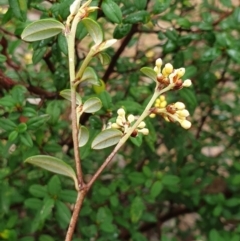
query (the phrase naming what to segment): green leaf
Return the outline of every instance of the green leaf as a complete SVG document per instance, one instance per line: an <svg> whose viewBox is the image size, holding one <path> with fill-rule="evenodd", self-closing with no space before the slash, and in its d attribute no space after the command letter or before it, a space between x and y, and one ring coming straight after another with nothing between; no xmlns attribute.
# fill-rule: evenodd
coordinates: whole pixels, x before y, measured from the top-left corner
<svg viewBox="0 0 240 241"><path fill-rule="evenodd" d="M33 196L39 198L43 198L47 195L47 191L46 187L36 184L34 184L30 186L29 191Z"/></svg>
<svg viewBox="0 0 240 241"><path fill-rule="evenodd" d="M62 190L60 194L59 193L59 198L60 200L66 202L75 204L74 203L76 202L77 196L77 192L73 190Z"/></svg>
<svg viewBox="0 0 240 241"><path fill-rule="evenodd" d="M33 146L33 142L31 137L29 133L28 132L24 132L26 133L23 133L19 135L21 143L27 146L27 147L31 147Z"/></svg>
<svg viewBox="0 0 240 241"><path fill-rule="evenodd" d="M103 149L109 147L118 143L122 136L122 132L116 129L107 129L103 131L98 135L97 135L91 145L92 149Z"/></svg>
<svg viewBox="0 0 240 241"><path fill-rule="evenodd" d="M18 132L15 130L11 132L8 136L8 140L11 142L13 142L18 136Z"/></svg>
<svg viewBox="0 0 240 241"><path fill-rule="evenodd" d="M134 3L136 6L138 10L144 10L146 6L147 2L147 0L137 0L139 1L135 1Z"/></svg>
<svg viewBox="0 0 240 241"><path fill-rule="evenodd" d="M106 207L100 207L97 212L96 221L101 224L102 223L111 223L113 219L112 213L110 209Z"/></svg>
<svg viewBox="0 0 240 241"><path fill-rule="evenodd" d="M131 217L131 221L134 223L137 223L140 219L145 208L145 206L141 198L137 196L138 197L135 197L131 204L130 213Z"/></svg>
<svg viewBox="0 0 240 241"><path fill-rule="evenodd" d="M162 13L164 11L169 8L169 6L171 2L171 0L162 0L160 1L156 1L153 7L153 13L156 14Z"/></svg>
<svg viewBox="0 0 240 241"><path fill-rule="evenodd" d="M27 6L27 2L23 0L9 0L9 4L11 9L13 13L13 16L17 18L22 21L25 21L26 20Z"/></svg>
<svg viewBox="0 0 240 241"><path fill-rule="evenodd" d="M178 17L177 22L180 26L181 27L187 29L189 29L191 26L191 22L186 18L179 18Z"/></svg>
<svg viewBox="0 0 240 241"><path fill-rule="evenodd" d="M1 118L0 119L0 127L1 129L6 131L10 131L14 130L17 126L14 122L9 119Z"/></svg>
<svg viewBox="0 0 240 241"><path fill-rule="evenodd" d="M240 63L240 55L239 50L235 49L227 49L227 53L236 63Z"/></svg>
<svg viewBox="0 0 240 241"><path fill-rule="evenodd" d="M78 137L79 147L82 147L88 142L89 138L89 133L88 129L84 126L82 126L79 128Z"/></svg>
<svg viewBox="0 0 240 241"><path fill-rule="evenodd" d="M61 51L66 55L68 55L68 47L66 37L62 34L61 33L58 37L58 45Z"/></svg>
<svg viewBox="0 0 240 241"><path fill-rule="evenodd" d="M120 39L124 37L128 34L131 29L132 25L130 24L119 24L119 26L118 24L114 30L113 37L117 39Z"/></svg>
<svg viewBox="0 0 240 241"><path fill-rule="evenodd" d="M219 240L220 241L221 237L217 230L213 229L212 229L209 234L209 239L207 240L211 241L215 241Z"/></svg>
<svg viewBox="0 0 240 241"><path fill-rule="evenodd" d="M135 137L130 137L130 141L136 146L138 147L141 146L143 139L142 137L144 136L140 133L141 134L139 134Z"/></svg>
<svg viewBox="0 0 240 241"><path fill-rule="evenodd" d="M110 56L106 53L104 52L100 52L102 53L98 53L97 56L99 59L102 65L108 65L109 64L111 60Z"/></svg>
<svg viewBox="0 0 240 241"><path fill-rule="evenodd" d="M43 115L42 115L30 118L27 122L28 130L35 130L40 127L42 127L45 122L49 119L49 115L45 114Z"/></svg>
<svg viewBox="0 0 240 241"><path fill-rule="evenodd" d="M0 55L0 63L4 63L7 59L5 55L1 54Z"/></svg>
<svg viewBox="0 0 240 241"><path fill-rule="evenodd" d="M87 67L85 70L81 79L79 82L82 83L92 84L96 85L100 85L97 74L96 73L92 67Z"/></svg>
<svg viewBox="0 0 240 241"><path fill-rule="evenodd" d="M146 179L143 173L137 172L131 172L128 177L128 178L132 183L137 185L142 184L146 181Z"/></svg>
<svg viewBox="0 0 240 241"><path fill-rule="evenodd" d="M25 132L27 130L27 126L26 123L20 123L17 128L18 132L21 133Z"/></svg>
<svg viewBox="0 0 240 241"><path fill-rule="evenodd" d="M24 162L30 163L34 165L38 166L46 170L69 177L73 179L75 183L75 187L78 191L78 183L76 175L73 169L67 164L61 160L57 158L49 156L41 155L36 155L38 156L33 156L26 159Z"/></svg>
<svg viewBox="0 0 240 241"><path fill-rule="evenodd" d="M42 48L41 48L34 50L33 54L32 59L33 64L36 64L42 60L45 53L47 49L48 48L44 47Z"/></svg>
<svg viewBox="0 0 240 241"><path fill-rule="evenodd" d="M148 11L142 10L141 11L135 12L130 14L125 18L123 22L126 23L130 24L141 23L145 23L149 22L150 18L150 13Z"/></svg>
<svg viewBox="0 0 240 241"><path fill-rule="evenodd" d="M112 100L111 96L108 92L104 90L105 91L102 91L99 95L100 100L101 98L102 104L105 110L107 110L111 109L113 104L112 105Z"/></svg>
<svg viewBox="0 0 240 241"><path fill-rule="evenodd" d="M94 48L95 54L100 52L110 47L118 41L115 39L110 39L105 41L104 41L98 45L96 46L94 46Z"/></svg>
<svg viewBox="0 0 240 241"><path fill-rule="evenodd" d="M172 175L168 174L170 175L164 175L162 179L162 184L172 186L178 184L180 180L178 176Z"/></svg>
<svg viewBox="0 0 240 241"><path fill-rule="evenodd" d="M112 223L104 222L106 223L101 223L99 227L100 229L101 230L107 233L114 233L116 230L115 224L114 226Z"/></svg>
<svg viewBox="0 0 240 241"><path fill-rule="evenodd" d="M53 239L52 237L48 235L42 234L41 236L40 234L39 241L54 241L54 237Z"/></svg>
<svg viewBox="0 0 240 241"><path fill-rule="evenodd" d="M55 197L58 196L61 191L61 183L59 178L57 177L59 176L54 175L50 180L48 183L47 188L48 188L48 192L51 196Z"/></svg>
<svg viewBox="0 0 240 241"><path fill-rule="evenodd" d="M144 67L140 69L141 72L154 81L157 82L157 74L152 68L146 67Z"/></svg>
<svg viewBox="0 0 240 241"><path fill-rule="evenodd" d="M61 91L60 94L62 97L70 101L71 101L71 90L69 89L65 89ZM81 105L82 104L82 100L80 95L77 91L76 93L76 103L77 105Z"/></svg>
<svg viewBox="0 0 240 241"><path fill-rule="evenodd" d="M25 28L21 36L21 37L23 40L31 42L40 40L52 37L58 34L64 30L65 29L64 25L60 22L54 19L41 19L30 24Z"/></svg>
<svg viewBox="0 0 240 241"><path fill-rule="evenodd" d="M40 212L40 218L43 222L52 212L52 210L54 206L54 200L49 198L45 200L44 199L44 204Z"/></svg>
<svg viewBox="0 0 240 241"><path fill-rule="evenodd" d="M69 223L71 217L71 213L68 207L62 202L58 200L57 199L55 206L56 204L56 211L57 217L59 222L61 222L63 226L67 227Z"/></svg>
<svg viewBox="0 0 240 241"><path fill-rule="evenodd" d="M16 102L12 97L11 95L8 95L4 96L4 97L0 99L0 105L6 108L6 107L13 108L16 103ZM0 120L1 122L1 118Z"/></svg>
<svg viewBox="0 0 240 241"><path fill-rule="evenodd" d="M102 105L102 103L100 99L96 97L91 97L93 98L90 98L84 102L82 109L82 112L88 113L92 113L96 112L101 109Z"/></svg>
<svg viewBox="0 0 240 241"><path fill-rule="evenodd" d="M101 28L99 24L95 21L89 18L84 18L82 21L85 26L87 29L92 38L96 45L100 44L101 42L102 44L103 38L103 33Z"/></svg>
<svg viewBox="0 0 240 241"><path fill-rule="evenodd" d="M120 8L114 1L110 0L103 0L102 5L101 3L101 8L103 11L105 15L108 19L114 23L121 23L122 19L122 13Z"/></svg>
<svg viewBox="0 0 240 241"><path fill-rule="evenodd" d="M163 185L161 181L157 180L159 181L155 181L151 188L150 193L151 197L155 198L160 194L163 189Z"/></svg>
<svg viewBox="0 0 240 241"><path fill-rule="evenodd" d="M34 198L29 198L24 201L24 206L31 209L35 209L38 210L42 207L43 203L40 199Z"/></svg>

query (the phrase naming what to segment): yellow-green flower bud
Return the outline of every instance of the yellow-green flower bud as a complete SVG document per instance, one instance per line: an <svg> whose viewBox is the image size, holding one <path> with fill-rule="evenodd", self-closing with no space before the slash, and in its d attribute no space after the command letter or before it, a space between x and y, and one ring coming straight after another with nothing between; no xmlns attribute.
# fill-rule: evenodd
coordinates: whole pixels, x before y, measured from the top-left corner
<svg viewBox="0 0 240 241"><path fill-rule="evenodd" d="M185 73L185 68L181 68L177 70L177 74L180 79Z"/></svg>
<svg viewBox="0 0 240 241"><path fill-rule="evenodd" d="M167 102L166 101L162 101L159 105L160 108L163 108L167 106Z"/></svg>
<svg viewBox="0 0 240 241"><path fill-rule="evenodd" d="M168 63L167 63L164 68L165 69L165 73L169 74L173 72L173 68L172 64Z"/></svg>

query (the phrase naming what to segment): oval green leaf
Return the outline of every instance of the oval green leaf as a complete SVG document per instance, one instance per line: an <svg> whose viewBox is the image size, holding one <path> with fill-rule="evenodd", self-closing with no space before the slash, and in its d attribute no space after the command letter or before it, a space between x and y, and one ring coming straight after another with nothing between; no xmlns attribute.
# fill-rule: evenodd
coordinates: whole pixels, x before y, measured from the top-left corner
<svg viewBox="0 0 240 241"><path fill-rule="evenodd" d="M49 156L43 155L36 155L38 156L33 156L26 159L24 162L30 163L37 166L49 171L66 176L67 176L73 179L74 180L76 189L78 190L78 183L76 175L74 171L71 166L70 166L61 160L57 158Z"/></svg>
<svg viewBox="0 0 240 241"><path fill-rule="evenodd" d="M150 193L151 197L155 198L160 194L163 189L163 183L162 185L161 181L157 180L159 181L155 181L151 188Z"/></svg>
<svg viewBox="0 0 240 241"><path fill-rule="evenodd" d="M108 65L109 64L111 60L110 56L106 53L104 52L102 52L97 55L97 56L99 59L102 65Z"/></svg>
<svg viewBox="0 0 240 241"><path fill-rule="evenodd" d="M120 8L114 1L110 0L104 0L102 3L101 8L103 11L106 17L111 21L115 23L121 23L122 19L122 13Z"/></svg>
<svg viewBox="0 0 240 241"><path fill-rule="evenodd" d="M78 137L79 147L80 147L84 146L87 142L89 138L89 133L88 129L84 126L81 126L79 129Z"/></svg>
<svg viewBox="0 0 240 241"><path fill-rule="evenodd" d="M60 22L54 19L41 19L30 24L25 28L21 36L21 37L23 40L31 42L49 38L54 36L58 34L64 30L65 29L64 25Z"/></svg>
<svg viewBox="0 0 240 241"><path fill-rule="evenodd" d="M93 98L89 98L83 105L83 106L82 112L88 113L92 113L96 112L101 109L102 105L102 103L100 99L96 97L91 97Z"/></svg>
<svg viewBox="0 0 240 241"><path fill-rule="evenodd" d="M71 90L69 89L65 89L61 91L60 94L62 97L70 101L71 101ZM80 95L78 95L80 94L76 92L76 103L77 105L81 105L82 104L82 100Z"/></svg>
<svg viewBox="0 0 240 241"><path fill-rule="evenodd" d="M103 33L101 28L99 24L95 21L89 18L84 18L82 21L85 26L87 29L92 38L95 43L96 44L100 44L103 40Z"/></svg>
<svg viewBox="0 0 240 241"><path fill-rule="evenodd" d="M152 68L146 67L144 67L140 69L141 72L154 81L157 82L157 78L156 80L157 76L157 74Z"/></svg>
<svg viewBox="0 0 240 241"><path fill-rule="evenodd" d="M103 131L98 135L96 137L92 143L91 147L93 148L91 149L103 149L109 147L118 143L122 136L122 132L116 129L107 129Z"/></svg>
<svg viewBox="0 0 240 241"><path fill-rule="evenodd" d="M84 72L82 77L80 81L80 83L84 83L82 82L89 84L100 85L100 83L98 79L98 77L96 73L93 68L89 67L87 67Z"/></svg>
<svg viewBox="0 0 240 241"><path fill-rule="evenodd" d="M124 23L134 24L137 23L147 23L150 19L150 13L148 11L143 10L129 14L124 20Z"/></svg>

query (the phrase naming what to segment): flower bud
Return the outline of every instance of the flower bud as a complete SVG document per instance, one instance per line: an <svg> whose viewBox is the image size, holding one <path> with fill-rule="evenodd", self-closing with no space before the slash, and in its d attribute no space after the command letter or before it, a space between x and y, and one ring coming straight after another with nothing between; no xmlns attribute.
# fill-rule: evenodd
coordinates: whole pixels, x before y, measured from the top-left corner
<svg viewBox="0 0 240 241"><path fill-rule="evenodd" d="M186 108L185 107L184 103L180 102L176 102L174 105L176 109L177 108L178 110L182 110Z"/></svg>
<svg viewBox="0 0 240 241"><path fill-rule="evenodd" d="M111 126L111 128L118 129L121 127L116 123L112 123Z"/></svg>
<svg viewBox="0 0 240 241"><path fill-rule="evenodd" d="M119 108L121 109L118 109L117 114L120 116L125 116L125 110L123 108Z"/></svg>
<svg viewBox="0 0 240 241"><path fill-rule="evenodd" d="M187 120L182 120L184 121L180 122L180 125L185 129L189 129L191 126L191 122Z"/></svg>
<svg viewBox="0 0 240 241"><path fill-rule="evenodd" d="M191 86L192 84L191 80L189 79L188 79L184 81L182 85L182 86L187 87Z"/></svg>
<svg viewBox="0 0 240 241"><path fill-rule="evenodd" d="M177 70L177 74L180 79L185 73L185 68L181 68Z"/></svg>
<svg viewBox="0 0 240 241"><path fill-rule="evenodd" d="M167 106L167 102L165 100L161 102L159 106L161 108L163 108Z"/></svg>
<svg viewBox="0 0 240 241"><path fill-rule="evenodd" d="M165 73L169 74L173 72L173 68L172 64L168 63L167 63L164 68L165 69Z"/></svg>
<svg viewBox="0 0 240 241"><path fill-rule="evenodd" d="M144 121L140 122L140 124L138 126L138 128L142 129L143 128L146 126L145 122Z"/></svg>
<svg viewBox="0 0 240 241"><path fill-rule="evenodd" d="M127 118L128 122L132 123L135 119L134 115L130 114Z"/></svg>
<svg viewBox="0 0 240 241"><path fill-rule="evenodd" d="M162 59L160 58L158 58L155 63L158 68L161 68L162 64Z"/></svg>
<svg viewBox="0 0 240 241"><path fill-rule="evenodd" d="M149 134L149 130L146 128L144 128L137 131L141 133L144 135L148 135Z"/></svg>
<svg viewBox="0 0 240 241"><path fill-rule="evenodd" d="M158 74L159 73L159 69L156 65L153 70Z"/></svg>
<svg viewBox="0 0 240 241"><path fill-rule="evenodd" d="M80 6L82 0L75 0L70 6L70 11L71 15L73 15L77 14L78 10L79 10Z"/></svg>
<svg viewBox="0 0 240 241"><path fill-rule="evenodd" d="M185 109L177 111L178 115L181 117L187 117L191 114L189 114L188 110Z"/></svg>

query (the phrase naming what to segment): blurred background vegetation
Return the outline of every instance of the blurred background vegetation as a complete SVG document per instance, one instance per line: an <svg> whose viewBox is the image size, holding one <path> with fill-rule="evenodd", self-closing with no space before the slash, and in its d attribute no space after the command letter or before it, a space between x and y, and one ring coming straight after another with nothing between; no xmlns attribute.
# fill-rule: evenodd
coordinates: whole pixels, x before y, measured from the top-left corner
<svg viewBox="0 0 240 241"><path fill-rule="evenodd" d="M175 68L186 67L185 79L190 78L193 83L193 87L170 93L166 96L168 103L179 101L184 102L191 113L192 128L186 131L176 124L166 122L161 118L147 119L147 125L150 130L150 135L141 139L129 140L90 191L81 212L74 240L93 241L123 240L140 241L240 241L240 235L240 98L240 7L238 1L224 0L200 0L196 1L182 0L117 0L123 15L122 21L117 24L101 9L102 1L93 1L93 5L97 5L101 8L90 17L98 20L105 32L105 38L112 35L120 41L106 52L111 56L109 65L103 67L97 58L91 63L98 75L106 84L106 90L93 89L84 85L79 91L86 97L97 95L103 102L103 109L93 116L85 115L80 121L89 126L92 138L98 133L120 106L124 106L128 113L139 115L154 89L154 83L142 76L138 69L144 66L154 67L155 59L161 57L165 63L170 62ZM73 165L73 148L70 125L70 104L59 96L59 91L69 86L66 42L63 35L30 44L21 40L20 36L25 26L35 19L52 17L64 22L69 13L69 7L73 0L1 0L0 5L0 193L0 240L21 241L52 241L64 240L66 230L76 196L72 182L68 178L62 177L23 163L26 158L33 155L44 154L56 156ZM96 151L91 150L90 143L80 149L86 181L94 173L112 148ZM82 61L91 43L84 26L80 22L77 33L76 58L77 66Z"/></svg>

